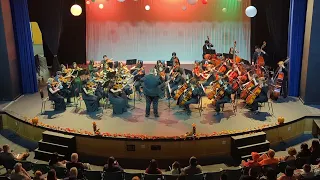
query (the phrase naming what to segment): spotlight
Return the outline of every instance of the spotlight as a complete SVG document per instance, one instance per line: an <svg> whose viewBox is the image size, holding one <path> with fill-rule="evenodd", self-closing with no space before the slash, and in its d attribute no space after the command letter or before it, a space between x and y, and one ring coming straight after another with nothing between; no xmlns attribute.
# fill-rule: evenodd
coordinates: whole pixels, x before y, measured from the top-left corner
<svg viewBox="0 0 320 180"><path fill-rule="evenodd" d="M99 8L102 9L104 8L104 5L103 4L99 4Z"/></svg>
<svg viewBox="0 0 320 180"><path fill-rule="evenodd" d="M91 3L89 2L91 1L87 0L86 3L87 4L89 5Z"/></svg>
<svg viewBox="0 0 320 180"><path fill-rule="evenodd" d="M146 5L145 8L145 10L149 11L150 10L150 6L148 5Z"/></svg>
<svg viewBox="0 0 320 180"><path fill-rule="evenodd" d="M82 11L82 10L81 6L80 6L76 4L75 4L71 7L70 11L72 15L77 16L81 15Z"/></svg>

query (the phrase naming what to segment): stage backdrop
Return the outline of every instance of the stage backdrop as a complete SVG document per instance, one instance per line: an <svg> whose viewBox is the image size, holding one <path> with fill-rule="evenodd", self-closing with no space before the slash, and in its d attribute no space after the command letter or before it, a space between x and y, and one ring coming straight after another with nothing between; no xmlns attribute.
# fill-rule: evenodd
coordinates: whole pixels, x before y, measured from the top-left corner
<svg viewBox="0 0 320 180"><path fill-rule="evenodd" d="M250 59L250 19L246 17L245 12L246 7L250 5L250 0L211 0L205 5L199 0L197 4L193 5L189 5L186 0L127 0L123 3L116 0L96 0L94 3L90 0L90 4L86 4L87 16L87 60L101 60L104 54L116 60L123 60L135 58L149 62L153 62L156 60L169 60L172 52L176 52L182 63L187 63L194 60L198 60L202 59L202 47L208 35L217 52L228 52L234 41L237 41L237 48L240 52L240 56L245 59ZM144 10L146 5L151 6L149 11ZM99 4L103 4L103 8L99 9Z"/></svg>

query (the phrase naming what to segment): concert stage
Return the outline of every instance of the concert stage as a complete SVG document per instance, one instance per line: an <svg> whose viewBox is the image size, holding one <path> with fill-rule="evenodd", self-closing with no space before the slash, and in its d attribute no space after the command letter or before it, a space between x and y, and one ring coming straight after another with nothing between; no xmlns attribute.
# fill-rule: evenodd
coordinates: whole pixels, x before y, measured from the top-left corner
<svg viewBox="0 0 320 180"><path fill-rule="evenodd" d="M279 99L278 102L272 102L263 104L259 114L255 115L250 112L244 106L239 99L237 106L237 112L233 112L232 105L229 103L225 105L224 111L221 115L214 116L215 111L207 97L203 97L202 103L203 111L200 116L197 104L191 105L192 115L188 116L185 112L176 105L175 101L171 100L170 109L168 100L162 99L159 103L159 118L154 118L151 109L151 114L149 118L144 117L145 103L144 97L140 101L136 100L135 105L133 100L129 101L132 109L122 115L112 116L112 108L103 109L103 111L91 114L86 113L84 101L80 107L67 107L67 111L58 113L54 112L49 101L46 104L46 109L44 113L40 114L42 101L39 94L34 94L30 95L25 95L6 107L5 111L15 116L22 117L27 117L31 118L37 116L42 123L52 126L92 132L92 123L95 122L101 133L107 132L112 134L116 133L123 134L129 133L134 134L154 136L180 136L192 130L192 124L196 124L197 133L209 134L218 133L224 134L225 130L229 134L277 125L277 117L284 117L286 123L300 118L306 116L320 115L319 109L306 106L297 98L289 97L286 99Z"/></svg>

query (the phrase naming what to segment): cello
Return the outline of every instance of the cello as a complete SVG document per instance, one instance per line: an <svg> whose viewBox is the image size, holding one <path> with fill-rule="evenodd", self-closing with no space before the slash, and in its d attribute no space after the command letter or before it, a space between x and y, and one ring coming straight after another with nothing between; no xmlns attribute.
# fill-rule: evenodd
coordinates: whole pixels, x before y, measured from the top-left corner
<svg viewBox="0 0 320 180"><path fill-rule="evenodd" d="M279 97L281 93L282 84L284 77L284 73L279 69L277 73L274 77L276 77L277 78L275 82L270 86L272 86L271 91L270 98L274 100L277 100ZM284 61L280 61L278 64L279 66L283 65L289 61L289 58L288 58ZM274 82L274 79L273 80Z"/></svg>
<svg viewBox="0 0 320 180"><path fill-rule="evenodd" d="M262 89L261 88L259 85L257 86L251 91L250 92L250 93L246 99L246 103L249 105L251 105L259 94L260 94Z"/></svg>
<svg viewBox="0 0 320 180"><path fill-rule="evenodd" d="M260 55L257 60L257 64L260 66L264 66L265 65L265 61L262 55ZM264 41L260 49L262 50L265 46L266 48L266 41Z"/></svg>
<svg viewBox="0 0 320 180"><path fill-rule="evenodd" d="M250 92L250 88L251 90L255 85L252 79L245 87L241 92L240 97L242 99L246 99L248 96Z"/></svg>

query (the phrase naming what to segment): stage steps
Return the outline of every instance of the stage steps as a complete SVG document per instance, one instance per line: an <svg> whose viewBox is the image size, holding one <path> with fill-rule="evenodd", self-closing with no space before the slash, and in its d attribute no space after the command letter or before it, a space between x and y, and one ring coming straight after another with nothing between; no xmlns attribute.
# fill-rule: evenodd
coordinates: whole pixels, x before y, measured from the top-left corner
<svg viewBox="0 0 320 180"><path fill-rule="evenodd" d="M239 135L237 136L232 136L231 149L231 154L235 161L240 162L238 161L249 159L251 158L251 152L257 152L260 154L262 154L268 151L270 147L270 143L266 138L266 133L264 132L258 132L256 133Z"/></svg>
<svg viewBox="0 0 320 180"><path fill-rule="evenodd" d="M43 139L38 142L39 149L38 147L35 151L35 159L43 160L48 161L54 152L57 152L61 158L66 159L70 159L71 152L72 153L76 151L76 141L74 136L68 135L63 134L50 131L46 131L42 133L42 138Z"/></svg>

